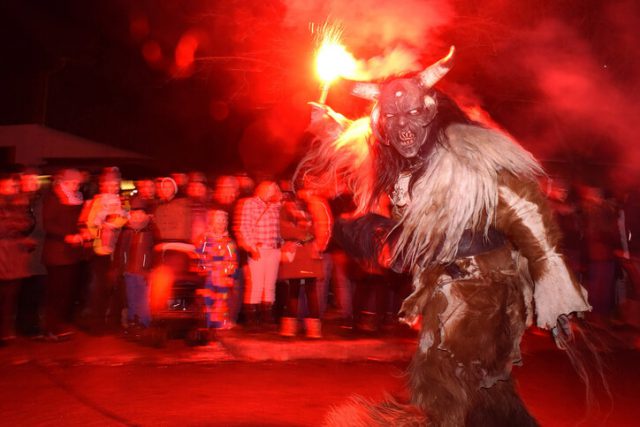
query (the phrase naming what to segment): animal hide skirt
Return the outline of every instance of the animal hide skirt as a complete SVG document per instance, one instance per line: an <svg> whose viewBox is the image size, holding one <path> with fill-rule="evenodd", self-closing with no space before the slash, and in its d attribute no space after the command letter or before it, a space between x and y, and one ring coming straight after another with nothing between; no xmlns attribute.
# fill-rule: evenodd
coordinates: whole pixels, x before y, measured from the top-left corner
<svg viewBox="0 0 640 427"><path fill-rule="evenodd" d="M512 365L521 363L520 342L527 323L527 297L530 293L531 286L515 259L509 244L483 254L459 259L448 266L424 272L416 279L422 282L403 305L403 312L422 312L422 323L418 348L410 366L409 375L412 403L424 411L429 420L429 425L438 426L488 425L495 426L528 426L537 424L527 411L516 392L510 376Z"/></svg>

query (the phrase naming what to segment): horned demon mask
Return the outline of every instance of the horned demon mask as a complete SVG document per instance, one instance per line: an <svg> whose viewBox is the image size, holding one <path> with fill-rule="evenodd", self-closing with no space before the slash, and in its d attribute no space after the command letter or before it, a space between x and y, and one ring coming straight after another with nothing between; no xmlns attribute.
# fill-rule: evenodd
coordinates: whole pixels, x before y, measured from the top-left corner
<svg viewBox="0 0 640 427"><path fill-rule="evenodd" d="M397 78L381 84L360 82L356 83L351 91L354 95L362 98L378 101L371 112L371 126L372 130L380 142L386 145L391 145L402 157L411 158L416 156L427 139L431 125L437 113L437 100L432 87L452 68L454 49L453 45L447 56L427 68L412 78Z"/></svg>

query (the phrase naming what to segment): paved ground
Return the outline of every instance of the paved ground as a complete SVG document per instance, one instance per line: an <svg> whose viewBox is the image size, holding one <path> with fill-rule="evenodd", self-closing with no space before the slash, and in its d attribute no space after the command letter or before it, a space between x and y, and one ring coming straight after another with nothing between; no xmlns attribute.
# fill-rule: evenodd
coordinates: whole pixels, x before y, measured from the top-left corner
<svg viewBox="0 0 640 427"><path fill-rule="evenodd" d="M323 359L347 361L360 361L364 360L385 361L408 360L415 349L415 332L404 326L399 326L394 330L378 334L349 332L331 324L324 330L324 338L315 340L302 337L286 338L278 336L275 330L250 334L240 328L218 332L216 337L207 346L189 346L183 339L169 339L164 348L155 348L125 339L115 335L95 337L78 332L69 340L56 343L51 343L21 338L7 348L0 350L0 365L22 364L32 361L47 364L70 364L115 365L136 363L147 364L211 363L223 361L283 361L303 359Z"/></svg>
<svg viewBox="0 0 640 427"><path fill-rule="evenodd" d="M218 340L205 347L190 347L180 340L173 340L163 349L145 347L114 336L95 338L80 333L70 341L53 344L22 339L0 350L0 403L4 425L69 426L136 425L305 426L320 425L328 410L355 394L378 400L386 393L406 397L403 374L415 346L412 333L407 331L381 337L350 336L329 330L326 338L321 340L283 339L274 334L248 335L240 331L220 335ZM633 426L640 417L640 353L630 345L635 334L626 332L606 336L610 351L602 354L606 360L606 375L611 392L608 396L601 384L593 383L596 399L585 405L584 389L564 354L554 349L548 337L528 333L523 343L525 366L514 370L520 391L527 405L543 426Z"/></svg>

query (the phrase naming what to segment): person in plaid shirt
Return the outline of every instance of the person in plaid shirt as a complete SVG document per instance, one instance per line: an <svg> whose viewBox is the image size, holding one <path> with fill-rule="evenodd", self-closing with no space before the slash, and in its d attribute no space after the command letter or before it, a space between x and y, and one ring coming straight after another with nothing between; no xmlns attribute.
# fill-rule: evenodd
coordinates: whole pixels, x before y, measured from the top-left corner
<svg viewBox="0 0 640 427"><path fill-rule="evenodd" d="M244 310L248 326L254 328L259 324L258 309L261 305L262 322L266 324L273 324L272 308L275 298L275 287L281 255L280 216L282 194L277 184L271 181L262 181L256 189L255 195L242 201L238 209L236 232L238 243L249 255L248 265L249 273L244 296Z"/></svg>

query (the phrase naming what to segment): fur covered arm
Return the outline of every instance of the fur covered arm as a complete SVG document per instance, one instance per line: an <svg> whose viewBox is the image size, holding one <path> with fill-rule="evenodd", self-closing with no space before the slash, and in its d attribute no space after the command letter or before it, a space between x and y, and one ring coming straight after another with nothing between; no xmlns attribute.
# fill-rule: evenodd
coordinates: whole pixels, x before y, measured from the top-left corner
<svg viewBox="0 0 640 427"><path fill-rule="evenodd" d="M549 329L556 327L559 317L574 312L587 311L591 309L587 301L587 294L569 271L562 256L557 250L560 234L551 212L535 181L522 181L510 174L504 174L500 176L499 189L499 201L496 216L497 227L504 233L528 261L528 268L534 283L534 297L536 312L536 322L539 327Z"/></svg>
<svg viewBox="0 0 640 427"><path fill-rule="evenodd" d="M386 217L376 214L368 214L353 220L337 219L334 228L334 238L339 245L343 247L346 252L360 262L379 264L383 267L389 267L380 262L385 246L388 241L387 237L396 225L396 221Z"/></svg>

